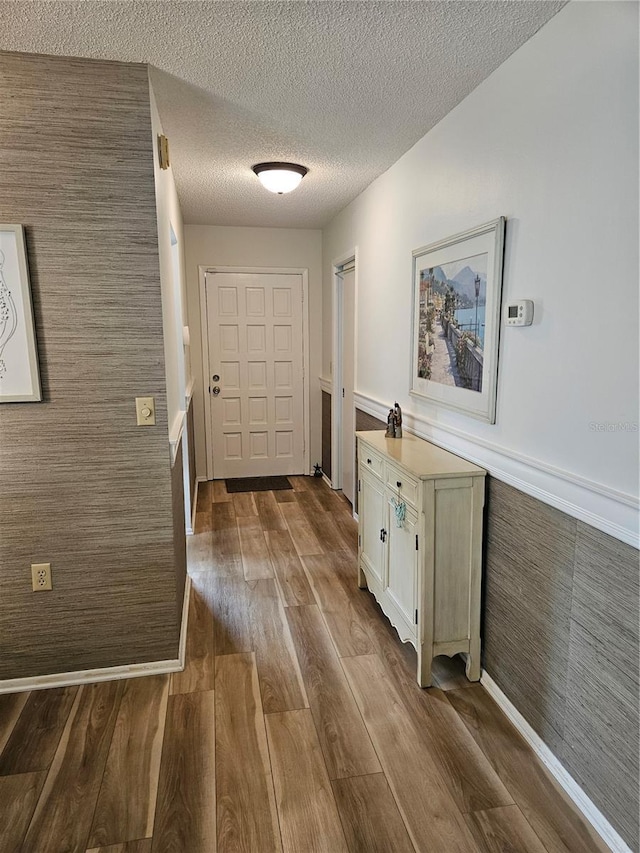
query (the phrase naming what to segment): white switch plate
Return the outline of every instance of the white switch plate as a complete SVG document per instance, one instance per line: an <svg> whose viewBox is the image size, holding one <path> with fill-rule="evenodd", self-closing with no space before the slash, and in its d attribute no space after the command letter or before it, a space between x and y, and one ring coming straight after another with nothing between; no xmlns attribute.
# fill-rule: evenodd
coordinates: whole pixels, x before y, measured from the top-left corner
<svg viewBox="0 0 640 853"><path fill-rule="evenodd" d="M137 397L135 400L136 404L137 424L138 426L155 425L155 403L153 397Z"/></svg>

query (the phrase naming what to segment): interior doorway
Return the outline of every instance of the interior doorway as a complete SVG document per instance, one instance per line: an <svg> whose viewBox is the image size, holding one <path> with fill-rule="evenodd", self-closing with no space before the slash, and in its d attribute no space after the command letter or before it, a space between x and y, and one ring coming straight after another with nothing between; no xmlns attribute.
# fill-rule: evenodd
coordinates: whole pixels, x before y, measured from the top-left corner
<svg viewBox="0 0 640 853"><path fill-rule="evenodd" d="M355 378L356 328L356 262L354 253L351 257L334 264L334 303L336 310L334 326L333 359L334 380L333 385L333 413L332 458L336 460L335 464L334 488L341 488L346 498L354 505L356 475L355 464L355 407L354 400Z"/></svg>

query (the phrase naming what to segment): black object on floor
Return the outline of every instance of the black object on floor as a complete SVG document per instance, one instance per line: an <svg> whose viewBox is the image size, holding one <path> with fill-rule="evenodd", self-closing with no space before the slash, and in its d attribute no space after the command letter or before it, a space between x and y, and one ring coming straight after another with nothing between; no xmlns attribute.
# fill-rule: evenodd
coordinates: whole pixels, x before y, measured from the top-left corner
<svg viewBox="0 0 640 853"><path fill-rule="evenodd" d="M273 476L269 477L241 478L225 479L226 488L228 493L275 490L284 490L293 488L286 476Z"/></svg>

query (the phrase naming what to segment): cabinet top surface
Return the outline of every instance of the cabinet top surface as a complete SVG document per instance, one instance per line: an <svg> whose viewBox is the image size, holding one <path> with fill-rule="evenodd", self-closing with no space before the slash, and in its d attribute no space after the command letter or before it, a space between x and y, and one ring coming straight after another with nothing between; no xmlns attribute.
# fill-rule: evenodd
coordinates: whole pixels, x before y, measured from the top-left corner
<svg viewBox="0 0 640 853"><path fill-rule="evenodd" d="M356 432L358 438L420 478L429 479L437 477L468 476L481 476L486 474L485 470L425 440L409 434L400 439L386 438L383 430Z"/></svg>

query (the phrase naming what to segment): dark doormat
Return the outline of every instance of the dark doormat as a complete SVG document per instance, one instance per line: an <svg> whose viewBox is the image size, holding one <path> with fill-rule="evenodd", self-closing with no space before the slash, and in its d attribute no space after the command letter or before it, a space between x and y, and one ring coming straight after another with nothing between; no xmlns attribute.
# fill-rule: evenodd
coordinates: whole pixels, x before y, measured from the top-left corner
<svg viewBox="0 0 640 853"><path fill-rule="evenodd" d="M241 478L225 479L226 488L228 493L275 490L285 490L293 488L286 476L274 476L270 477Z"/></svg>

